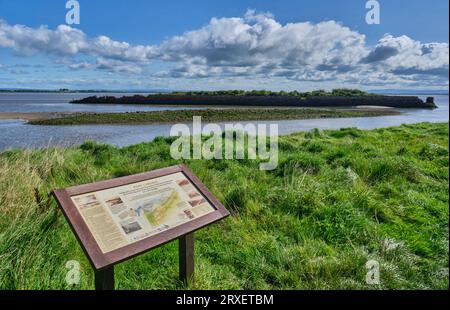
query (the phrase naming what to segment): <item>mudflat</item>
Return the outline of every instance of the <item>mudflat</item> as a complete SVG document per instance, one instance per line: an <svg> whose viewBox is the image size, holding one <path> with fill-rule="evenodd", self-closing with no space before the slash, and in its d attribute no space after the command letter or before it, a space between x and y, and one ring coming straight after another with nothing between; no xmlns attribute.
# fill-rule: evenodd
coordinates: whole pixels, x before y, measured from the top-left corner
<svg viewBox="0 0 450 310"><path fill-rule="evenodd" d="M74 114L73 112L0 112L0 120L11 119L19 119L28 121L32 121L48 119L63 117L68 116Z"/></svg>

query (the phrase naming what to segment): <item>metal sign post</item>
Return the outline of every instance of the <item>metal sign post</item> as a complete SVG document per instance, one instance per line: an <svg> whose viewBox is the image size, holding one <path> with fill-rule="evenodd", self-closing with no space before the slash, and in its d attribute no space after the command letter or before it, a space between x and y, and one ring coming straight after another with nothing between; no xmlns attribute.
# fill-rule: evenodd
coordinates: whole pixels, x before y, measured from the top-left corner
<svg viewBox="0 0 450 310"><path fill-rule="evenodd" d="M114 290L115 288L114 267L114 266L107 268L103 270L95 271L95 289L98 290Z"/></svg>
<svg viewBox="0 0 450 310"><path fill-rule="evenodd" d="M179 275L180 281L186 284L194 281L194 234L193 233L186 235L179 238Z"/></svg>

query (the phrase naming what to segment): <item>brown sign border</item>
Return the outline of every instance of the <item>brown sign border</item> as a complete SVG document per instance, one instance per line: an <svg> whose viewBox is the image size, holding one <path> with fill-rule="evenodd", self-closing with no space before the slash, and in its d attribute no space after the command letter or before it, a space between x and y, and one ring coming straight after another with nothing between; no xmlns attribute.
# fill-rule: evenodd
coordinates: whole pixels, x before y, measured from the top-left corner
<svg viewBox="0 0 450 310"><path fill-rule="evenodd" d="M228 216L229 212L195 175L183 164L142 173L99 182L55 190L52 193L68 222L89 260L95 270L102 270L124 261L193 232ZM136 183L172 174L182 172L187 178L216 210L212 212L188 222L120 248L103 254L83 218L72 201L71 197L121 186Z"/></svg>

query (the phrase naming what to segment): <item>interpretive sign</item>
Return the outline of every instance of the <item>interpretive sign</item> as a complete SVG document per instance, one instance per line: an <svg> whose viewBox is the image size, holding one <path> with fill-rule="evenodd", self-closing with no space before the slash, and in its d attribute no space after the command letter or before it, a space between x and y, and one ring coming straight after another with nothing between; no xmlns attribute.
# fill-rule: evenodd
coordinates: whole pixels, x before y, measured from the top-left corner
<svg viewBox="0 0 450 310"><path fill-rule="evenodd" d="M185 280L193 274L193 232L207 225L226 217L229 213L192 172L185 165L180 165L162 169L100 182L56 190L52 192L91 263L96 271L96 284L102 278L114 279L112 266L120 262L176 239L180 239L180 277ZM108 268L112 271L104 274Z"/></svg>

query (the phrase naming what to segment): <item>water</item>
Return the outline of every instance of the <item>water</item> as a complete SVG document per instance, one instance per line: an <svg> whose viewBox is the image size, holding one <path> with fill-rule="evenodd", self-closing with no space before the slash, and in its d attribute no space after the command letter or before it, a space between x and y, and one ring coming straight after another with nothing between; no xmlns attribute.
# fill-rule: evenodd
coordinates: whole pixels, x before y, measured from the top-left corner
<svg viewBox="0 0 450 310"><path fill-rule="evenodd" d="M66 126L33 126L19 120L0 120L0 150L11 148L42 147L54 145L70 146L79 144L87 140L94 140L108 143L118 146L124 146L152 140L158 136L168 136L172 125L88 125ZM344 127L356 127L362 129L370 129L422 122L449 122L449 95L434 95L435 101L439 108L434 110L416 109L407 109L399 110L404 113L399 115L376 117L328 119L295 120L263 122L256 123L278 123L280 134L287 134L300 131L307 131L314 128L325 129L336 129ZM156 111L154 110L185 109L185 107L162 106L98 105L74 105L67 103L73 99L85 97L90 94L11 94L0 94L0 112L79 112L83 111L96 112ZM121 94L107 94L111 95L123 95Z"/></svg>
<svg viewBox="0 0 450 310"><path fill-rule="evenodd" d="M0 93L0 113L3 112L124 112L147 111L169 110L188 109L193 107L183 108L185 107L168 106L125 105L99 104L100 105L80 104L70 104L69 102L73 100L80 99L91 96L115 96L117 97L130 95L122 93ZM149 95L143 92L141 95Z"/></svg>

